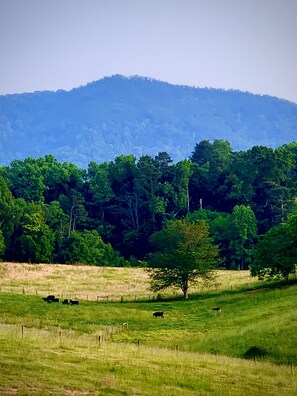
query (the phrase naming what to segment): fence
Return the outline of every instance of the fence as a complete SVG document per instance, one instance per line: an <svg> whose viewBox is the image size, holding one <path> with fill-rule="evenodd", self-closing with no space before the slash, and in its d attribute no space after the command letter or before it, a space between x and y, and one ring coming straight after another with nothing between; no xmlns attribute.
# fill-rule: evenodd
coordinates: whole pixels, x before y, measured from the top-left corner
<svg viewBox="0 0 297 396"><path fill-rule="evenodd" d="M19 327L19 331L17 331L17 325L14 325L14 330L13 334L18 335L23 339L27 336L33 336L42 338L46 335L59 340L73 338L79 338L79 336L74 331L70 330L52 327L53 328L29 327L22 325ZM127 322L124 323L109 325L104 330L96 332L96 334L92 335L85 333L80 336L82 338L86 338L90 341L92 339L94 343L100 346L105 341L112 341L113 335L120 334L128 331L129 327ZM11 327L11 325L7 325L7 327Z"/></svg>
<svg viewBox="0 0 297 396"><path fill-rule="evenodd" d="M70 291L60 291L48 289L39 290L29 286L30 287L16 286L7 284L3 285L3 283L0 287L0 292L15 294L32 295L43 297L54 294L61 299L68 298L77 299L85 301L110 302L119 302L148 301L157 301L171 298L175 298L183 295L175 291L166 293L142 293L136 294L114 295L97 295L96 293L88 294L81 293L77 293Z"/></svg>

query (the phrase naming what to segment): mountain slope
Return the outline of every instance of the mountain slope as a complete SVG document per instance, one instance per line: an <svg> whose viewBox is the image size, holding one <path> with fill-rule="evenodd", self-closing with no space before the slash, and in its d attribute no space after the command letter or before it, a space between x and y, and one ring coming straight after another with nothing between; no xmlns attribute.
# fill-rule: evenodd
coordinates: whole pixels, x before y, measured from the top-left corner
<svg viewBox="0 0 297 396"><path fill-rule="evenodd" d="M0 165L7 164L14 159L22 159L29 156L36 157L52 154L60 161L72 162L85 168L92 159L98 163L115 159L117 155L134 153L137 157L144 154L155 155L162 151L167 151L174 160L186 159L191 153L195 144L202 140L224 139L229 141L234 150L245 150L255 145L277 147L296 140L297 124L297 104L267 96L255 95L238 91L229 91L171 85L167 83L139 77L127 78L119 75L103 79L69 91L50 91L0 96Z"/></svg>

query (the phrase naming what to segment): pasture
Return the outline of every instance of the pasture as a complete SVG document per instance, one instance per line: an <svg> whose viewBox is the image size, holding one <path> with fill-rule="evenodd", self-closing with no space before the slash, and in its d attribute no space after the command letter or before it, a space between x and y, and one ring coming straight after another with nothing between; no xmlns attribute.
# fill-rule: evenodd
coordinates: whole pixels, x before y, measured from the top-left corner
<svg viewBox="0 0 297 396"><path fill-rule="evenodd" d="M30 264L24 263L0 263L0 291L10 292L17 294L27 294L32 295L36 294L42 296L53 293L61 297L71 296L86 300L111 300L119 301L122 297L126 300L137 300L153 298L154 294L149 291L148 274L141 268L130 268L100 267L77 265L74 266L66 265ZM251 287L259 283L256 278L252 278L247 271L218 271L218 276L216 281L212 284L206 287L202 284L194 287L190 289L190 293L203 293L221 290L231 290L242 287ZM172 290L164 294L165 296L182 295L180 291L177 292Z"/></svg>
<svg viewBox="0 0 297 396"><path fill-rule="evenodd" d="M0 394L59 395L193 395L201 394L233 395L292 395L297 394L297 350L296 346L297 300L297 287L293 284L287 287L277 284L272 287L249 278L248 272L220 271L218 282L209 289L199 288L191 292L189 301L183 301L179 294L156 299L145 299L149 294L146 274L142 269L54 266L45 265L35 266L13 264L11 272L9 264L3 262L0 266L1 279L0 306ZM61 298L60 289L65 298L86 295L89 299L80 299L79 305L70 306L59 303L47 303L40 298L50 291ZM98 295L107 296L110 290L114 299L96 301ZM164 318L152 316L155 311L164 312ZM213 311L213 307L221 307L221 312ZM88 278L93 294L87 287Z"/></svg>

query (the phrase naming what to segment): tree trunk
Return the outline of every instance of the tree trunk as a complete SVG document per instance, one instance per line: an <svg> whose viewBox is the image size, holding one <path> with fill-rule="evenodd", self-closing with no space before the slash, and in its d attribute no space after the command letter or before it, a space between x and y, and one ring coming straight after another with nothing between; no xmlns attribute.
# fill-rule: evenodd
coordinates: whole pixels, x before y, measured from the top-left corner
<svg viewBox="0 0 297 396"><path fill-rule="evenodd" d="M73 214L74 209L75 205L73 205L71 206L70 215L69 223L68 238L70 235L72 230Z"/></svg>
<svg viewBox="0 0 297 396"><path fill-rule="evenodd" d="M188 275L184 275L182 279L182 290L184 295L184 299L187 300L189 298L188 291Z"/></svg>
<svg viewBox="0 0 297 396"><path fill-rule="evenodd" d="M188 293L188 289L183 289L184 298L186 301L189 297Z"/></svg>
<svg viewBox="0 0 297 396"><path fill-rule="evenodd" d="M190 211L190 203L189 188L189 184L188 182L187 189L187 213L191 212Z"/></svg>

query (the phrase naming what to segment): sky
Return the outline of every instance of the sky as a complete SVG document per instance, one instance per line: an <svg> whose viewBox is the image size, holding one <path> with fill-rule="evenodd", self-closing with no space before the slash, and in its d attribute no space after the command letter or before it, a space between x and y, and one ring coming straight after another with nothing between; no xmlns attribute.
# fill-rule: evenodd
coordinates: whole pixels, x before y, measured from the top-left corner
<svg viewBox="0 0 297 396"><path fill-rule="evenodd" d="M114 74L135 75L154 78L174 84L229 89L237 89L254 93L271 95L297 103L297 0L0 0L0 94L29 92L46 90L71 89Z"/></svg>

